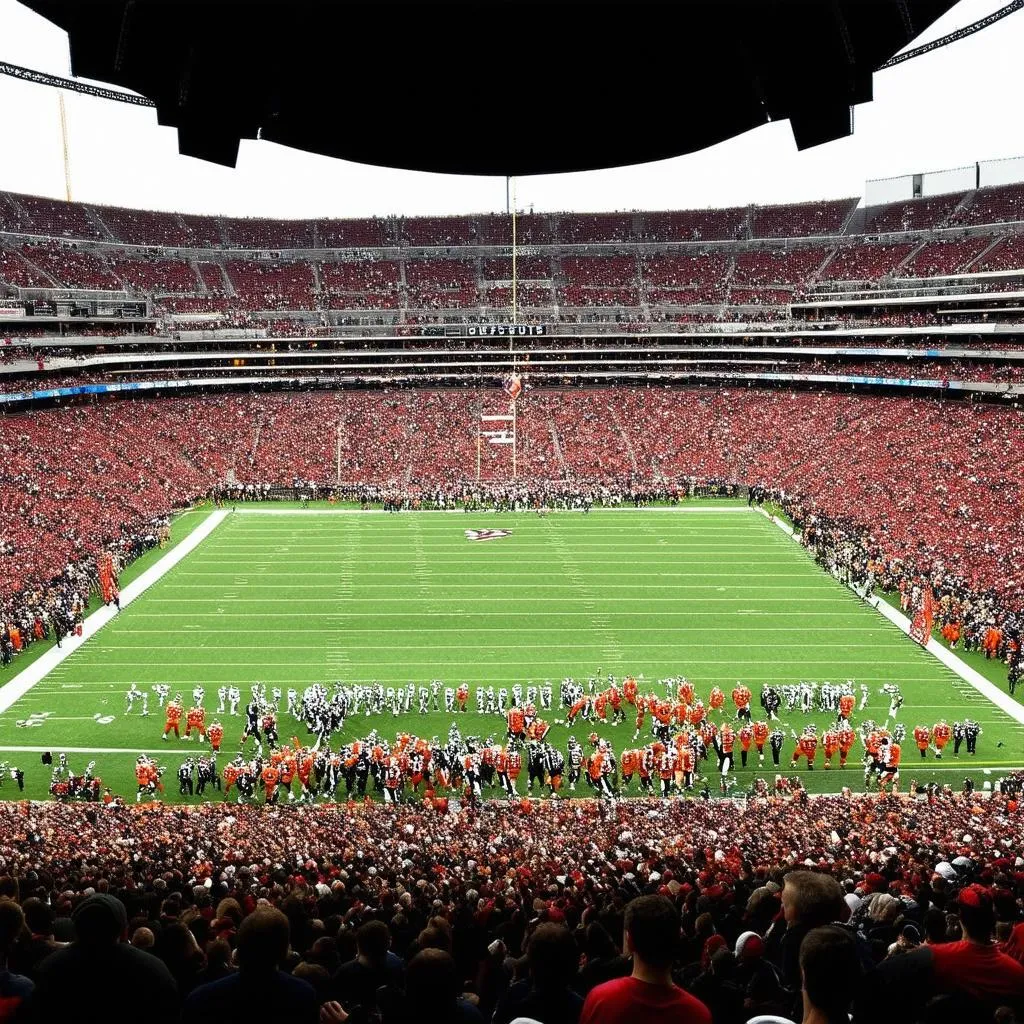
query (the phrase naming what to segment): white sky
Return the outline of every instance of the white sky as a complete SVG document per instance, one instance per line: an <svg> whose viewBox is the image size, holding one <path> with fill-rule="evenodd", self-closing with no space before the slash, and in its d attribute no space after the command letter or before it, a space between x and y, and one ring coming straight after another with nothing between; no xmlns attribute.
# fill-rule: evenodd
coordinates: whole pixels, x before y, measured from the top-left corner
<svg viewBox="0 0 1024 1024"><path fill-rule="evenodd" d="M968 39L874 76L874 102L856 107L855 136L798 153L788 122L768 125L698 154L624 169L517 179L517 206L521 209L594 211L697 208L863 195L865 179L958 166L983 160L1024 154L1024 125L1019 102L1024 93L1024 11ZM157 126L155 111L64 92L69 121L73 198L79 201L192 212L290 217L451 214L505 210L505 179L428 174L383 169L315 156L263 142L241 142L237 169L229 169L178 155L175 129ZM0 146L0 189L64 198L64 180L56 90L0 76L3 142ZM67 35L13 0L0 0L0 59L54 74L69 74ZM1005 0L963 0L913 45L975 21L1002 6Z"/></svg>

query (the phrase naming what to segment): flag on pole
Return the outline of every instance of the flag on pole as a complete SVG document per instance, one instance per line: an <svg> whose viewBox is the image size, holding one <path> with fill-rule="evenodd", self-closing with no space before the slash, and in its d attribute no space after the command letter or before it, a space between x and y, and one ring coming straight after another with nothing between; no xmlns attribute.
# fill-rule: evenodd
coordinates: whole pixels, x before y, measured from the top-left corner
<svg viewBox="0 0 1024 1024"><path fill-rule="evenodd" d="M522 390L522 384L520 376L513 372L506 377L503 382L503 389L513 401L518 397Z"/></svg>
<svg viewBox="0 0 1024 1024"><path fill-rule="evenodd" d="M934 619L935 603L931 587L925 587L922 602L913 619L909 636L923 647L926 647L932 633Z"/></svg>

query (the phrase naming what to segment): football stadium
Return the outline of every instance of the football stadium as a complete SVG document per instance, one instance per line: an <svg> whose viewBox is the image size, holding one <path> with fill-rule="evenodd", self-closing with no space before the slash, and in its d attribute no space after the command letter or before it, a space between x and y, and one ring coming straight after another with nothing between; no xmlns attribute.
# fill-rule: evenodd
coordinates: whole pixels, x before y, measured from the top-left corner
<svg viewBox="0 0 1024 1024"><path fill-rule="evenodd" d="M1020 2L948 33L951 2L779 7L773 19L745 4L694 5L693 24L734 29L744 45L804 54L821 83L813 98L787 68L739 69L670 153L641 140L625 155L540 125L535 154L453 153L411 114L404 148L375 135L330 138L309 114L323 74L296 41L301 5L247 5L278 18L281 81L237 90L236 11L175 18L155 5L26 3L68 34L73 78L0 63L0 78L60 100L65 198L0 189L0 1021L296 1020L332 1024L501 1024L1002 1022L1024 1021L1024 427L1024 156L869 180L856 196L718 205L592 212L522 207L516 194L533 176L680 155L786 117L799 150L849 136L874 74L974 35L1011 31ZM180 154L233 167L240 139L391 167L504 177L505 211L422 216L411 192L391 215L294 217L180 212L73 197L66 93L106 105L135 104L177 129ZM395 49L445 38L410 9ZM580 31L552 6L552 42ZM698 81L711 56L680 73ZM423 105L447 94L424 82Z"/></svg>

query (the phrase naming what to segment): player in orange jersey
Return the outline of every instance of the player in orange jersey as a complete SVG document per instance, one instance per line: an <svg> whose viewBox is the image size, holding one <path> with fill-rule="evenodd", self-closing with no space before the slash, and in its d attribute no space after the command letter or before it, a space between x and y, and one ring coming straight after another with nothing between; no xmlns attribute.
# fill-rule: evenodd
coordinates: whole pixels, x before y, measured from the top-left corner
<svg viewBox="0 0 1024 1024"><path fill-rule="evenodd" d="M943 750L949 741L952 735L952 729L945 720L941 720L932 727L932 742L936 750L936 758L941 760Z"/></svg>
<svg viewBox="0 0 1024 1024"><path fill-rule="evenodd" d="M166 705L165 712L165 728L163 734L163 740L167 740L169 732L173 729L176 738L180 739L179 726L183 712L183 708L180 693L175 698Z"/></svg>
<svg viewBox="0 0 1024 1024"><path fill-rule="evenodd" d="M839 697L838 708L837 725L839 721L849 721L855 706L855 697L851 694L843 694Z"/></svg>
<svg viewBox="0 0 1024 1024"><path fill-rule="evenodd" d="M798 739L791 763L791 768L796 768L800 757L806 757L808 770L813 770L819 740L809 726Z"/></svg>
<svg viewBox="0 0 1024 1024"><path fill-rule="evenodd" d="M467 709L469 697L469 689L468 684L462 682L456 691L456 702L460 713L465 713Z"/></svg>
<svg viewBox="0 0 1024 1024"><path fill-rule="evenodd" d="M725 699L724 693L718 686L713 687L709 696L709 704L712 710L716 711L720 711L724 705Z"/></svg>
<svg viewBox="0 0 1024 1024"><path fill-rule="evenodd" d="M525 717L522 708L518 707L513 707L508 710L506 717L507 723L507 735L509 739L513 739L522 740L525 735Z"/></svg>
<svg viewBox="0 0 1024 1024"><path fill-rule="evenodd" d="M268 764L263 770L261 774L261 780L265 790L265 802L272 805L277 803L278 795L278 784L280 780L280 772L279 768L272 764Z"/></svg>
<svg viewBox="0 0 1024 1024"><path fill-rule="evenodd" d="M822 742L824 753L824 768L827 770L832 768L832 761L839 749L839 738L838 731L833 728L829 728L825 732L822 738Z"/></svg>
<svg viewBox="0 0 1024 1024"><path fill-rule="evenodd" d="M223 738L224 730L219 720L215 720L210 726L207 732L207 737L211 743L211 747L214 752L219 752Z"/></svg>
<svg viewBox="0 0 1024 1024"><path fill-rule="evenodd" d="M751 720L751 706L752 694L749 688L738 682L731 695L733 702L737 709L737 719L744 720L749 724Z"/></svg>
<svg viewBox="0 0 1024 1024"><path fill-rule="evenodd" d="M636 708L637 703L638 685L636 680L632 677L627 677L623 683L623 695L626 702Z"/></svg>
<svg viewBox="0 0 1024 1024"><path fill-rule="evenodd" d="M739 730L737 735L741 746L741 764L743 768L747 766L749 752L753 738L753 728L749 723L745 723Z"/></svg>
<svg viewBox="0 0 1024 1024"><path fill-rule="evenodd" d="M768 740L770 731L766 722L758 721L753 724L752 728L754 744L757 750L760 765L764 763L764 745Z"/></svg>
<svg viewBox="0 0 1024 1024"><path fill-rule="evenodd" d="M837 731L840 756L840 768L845 768L849 754L856 741L856 733L846 722L845 727L841 724Z"/></svg>
<svg viewBox="0 0 1024 1024"><path fill-rule="evenodd" d="M193 706L187 711L185 738L192 739L192 730L195 729L201 739L205 738L205 709L200 706Z"/></svg>
<svg viewBox="0 0 1024 1024"><path fill-rule="evenodd" d="M931 732L927 726L919 725L913 729L913 736L920 755L921 759L925 759L931 742Z"/></svg>

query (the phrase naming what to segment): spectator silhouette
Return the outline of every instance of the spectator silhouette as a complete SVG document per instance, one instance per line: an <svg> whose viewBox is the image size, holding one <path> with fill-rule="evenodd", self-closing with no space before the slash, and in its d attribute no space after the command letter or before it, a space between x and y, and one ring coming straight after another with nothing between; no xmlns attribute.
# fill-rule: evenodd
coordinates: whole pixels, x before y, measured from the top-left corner
<svg viewBox="0 0 1024 1024"><path fill-rule="evenodd" d="M545 1024L577 1024L584 999L570 987L575 980L578 958L576 943L567 928L560 924L542 923L535 929L528 942L527 959L529 978L512 985L500 999L493 1018L493 1024L507 1024L516 1017L532 1018Z"/></svg>
<svg viewBox="0 0 1024 1024"><path fill-rule="evenodd" d="M34 986L32 981L23 975L11 972L8 968L8 957L24 927L25 920L21 907L11 899L0 897L0 1022L12 1020L22 1004L30 995Z"/></svg>
<svg viewBox="0 0 1024 1024"><path fill-rule="evenodd" d="M315 991L311 985L280 970L288 955L290 946L288 919L280 910L262 906L243 920L237 938L238 971L219 980L196 988L186 1000L182 1012L182 1020L191 1024L247 1024L257 1020L289 1021L298 1024L317 1024L319 1007Z"/></svg>
<svg viewBox="0 0 1024 1024"><path fill-rule="evenodd" d="M36 989L27 1005L30 1019L65 1024L80 1021L143 1023L176 1020L179 1005L178 992L173 978L163 963L153 955L127 944L127 914L120 900L110 895L97 893L85 898L72 913L77 938L72 944L49 955L39 965Z"/></svg>

